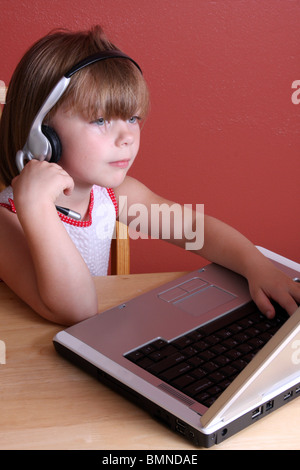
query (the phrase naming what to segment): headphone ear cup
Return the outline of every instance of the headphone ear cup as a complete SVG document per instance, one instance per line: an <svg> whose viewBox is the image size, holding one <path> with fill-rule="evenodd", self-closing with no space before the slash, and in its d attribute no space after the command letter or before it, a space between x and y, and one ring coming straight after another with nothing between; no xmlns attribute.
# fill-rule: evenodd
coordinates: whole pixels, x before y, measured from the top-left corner
<svg viewBox="0 0 300 470"><path fill-rule="evenodd" d="M54 129L49 126L45 125L42 125L42 131L45 136L48 140L49 143L52 151L51 156L50 162L57 163L61 157L62 149L61 143L59 138L57 134Z"/></svg>

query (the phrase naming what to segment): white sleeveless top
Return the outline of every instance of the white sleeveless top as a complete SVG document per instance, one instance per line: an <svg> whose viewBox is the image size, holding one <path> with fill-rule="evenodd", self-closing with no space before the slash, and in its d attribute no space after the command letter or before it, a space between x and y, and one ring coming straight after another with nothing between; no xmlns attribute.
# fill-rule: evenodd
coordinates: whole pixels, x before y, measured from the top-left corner
<svg viewBox="0 0 300 470"><path fill-rule="evenodd" d="M110 252L111 240L113 236L118 208L115 196L112 189L97 186L93 186L91 193L89 208L89 219L86 221L78 221L58 213L69 235L85 261L90 271L91 275L96 276L107 275ZM5 207L15 213L16 211L13 200L13 191L11 185L0 192L0 205Z"/></svg>

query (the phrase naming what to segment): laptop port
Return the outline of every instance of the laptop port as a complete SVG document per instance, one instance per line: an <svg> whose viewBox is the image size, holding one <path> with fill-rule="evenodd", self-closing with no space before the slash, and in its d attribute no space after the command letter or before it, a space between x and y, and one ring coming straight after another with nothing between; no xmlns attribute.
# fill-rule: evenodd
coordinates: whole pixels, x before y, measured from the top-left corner
<svg viewBox="0 0 300 470"><path fill-rule="evenodd" d="M283 397L283 400L286 400L292 397L293 393L294 392L290 391L286 393L285 393Z"/></svg>
<svg viewBox="0 0 300 470"><path fill-rule="evenodd" d="M176 420L176 428L177 432L179 432L181 434L185 435L186 427L184 423L177 419Z"/></svg>
<svg viewBox="0 0 300 470"><path fill-rule="evenodd" d="M266 403L265 407L265 411L268 411L274 407L274 400L270 400L270 401Z"/></svg>
<svg viewBox="0 0 300 470"><path fill-rule="evenodd" d="M295 392L296 394L300 393L300 386L297 386Z"/></svg>
<svg viewBox="0 0 300 470"><path fill-rule="evenodd" d="M261 406L259 407L258 407L252 411L252 419L254 419L260 415L261 415L263 411L263 407Z"/></svg>

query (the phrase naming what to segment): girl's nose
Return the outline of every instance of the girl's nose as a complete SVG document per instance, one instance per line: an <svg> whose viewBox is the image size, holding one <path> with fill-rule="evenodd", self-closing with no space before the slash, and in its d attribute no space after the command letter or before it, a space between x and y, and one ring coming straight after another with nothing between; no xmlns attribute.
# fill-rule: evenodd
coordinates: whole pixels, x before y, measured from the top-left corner
<svg viewBox="0 0 300 470"><path fill-rule="evenodd" d="M116 145L120 146L124 146L131 145L134 141L134 134L132 130L129 127L127 123L123 121L119 121L118 123L116 139Z"/></svg>

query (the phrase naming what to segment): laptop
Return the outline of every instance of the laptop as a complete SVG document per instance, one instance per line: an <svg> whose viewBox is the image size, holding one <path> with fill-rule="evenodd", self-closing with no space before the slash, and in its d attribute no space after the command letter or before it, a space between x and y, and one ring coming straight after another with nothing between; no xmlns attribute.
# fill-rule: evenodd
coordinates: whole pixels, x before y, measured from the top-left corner
<svg viewBox="0 0 300 470"><path fill-rule="evenodd" d="M237 274L213 263L66 329L54 336L54 346L60 354L137 404L189 440L197 447L212 447L300 396L300 308L290 317L277 305L275 318L270 320L261 314L251 300L246 280ZM296 282L300 282L300 265L267 250L258 248Z"/></svg>

